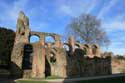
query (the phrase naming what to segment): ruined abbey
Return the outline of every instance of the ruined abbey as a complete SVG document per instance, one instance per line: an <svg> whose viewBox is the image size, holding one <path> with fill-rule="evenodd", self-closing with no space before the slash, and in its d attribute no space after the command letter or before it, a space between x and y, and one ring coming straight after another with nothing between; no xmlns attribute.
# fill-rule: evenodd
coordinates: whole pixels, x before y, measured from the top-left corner
<svg viewBox="0 0 125 83"><path fill-rule="evenodd" d="M98 45L96 44L83 44L76 42L75 41L72 35L69 39L68 41L64 43L60 41L60 35L53 33L38 32L34 32L30 30L28 17L21 11L19 14L19 16L17 22L16 31L16 35L13 49L11 57L11 74L14 76L20 76L24 78L44 78L48 76L56 76L64 78L76 77L95 76L100 75L104 75L111 74L111 57L109 56L101 56L100 49ZM40 40L39 41L31 44L29 38L33 35L34 35L38 36ZM54 42L46 42L45 39L47 36L51 36L54 40ZM68 46L68 50L67 48Z"/></svg>

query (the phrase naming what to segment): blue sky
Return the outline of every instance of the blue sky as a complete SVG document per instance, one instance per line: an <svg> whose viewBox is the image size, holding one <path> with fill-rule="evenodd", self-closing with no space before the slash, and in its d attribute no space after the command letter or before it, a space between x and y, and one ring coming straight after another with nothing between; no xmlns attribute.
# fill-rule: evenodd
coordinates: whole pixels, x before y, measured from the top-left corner
<svg viewBox="0 0 125 83"><path fill-rule="evenodd" d="M0 17L0 26L8 27L9 28L15 30L16 28L16 21L20 10L23 10L25 13L29 18L30 22L30 26L31 30L35 31L46 32L52 32L57 33L61 35L63 35L65 30L66 25L69 23L72 17L76 17L82 14L83 13L89 13L95 16L97 16L97 18L102 20L102 26L106 31L111 41L108 51L111 51L115 53L116 54L125 54L125 36L124 38L125 32L125 9L124 11L125 5L125 0L0 0L0 12L1 10ZM103 49L103 51L105 50L107 49Z"/></svg>

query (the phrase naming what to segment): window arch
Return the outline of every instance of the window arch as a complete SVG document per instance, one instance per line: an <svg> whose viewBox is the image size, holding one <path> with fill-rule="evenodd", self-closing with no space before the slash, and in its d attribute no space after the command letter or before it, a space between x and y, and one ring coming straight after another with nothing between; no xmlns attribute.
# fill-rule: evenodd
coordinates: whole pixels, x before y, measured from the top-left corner
<svg viewBox="0 0 125 83"><path fill-rule="evenodd" d="M50 54L50 61L51 63L55 63L56 61L56 57L54 53L52 51Z"/></svg>
<svg viewBox="0 0 125 83"><path fill-rule="evenodd" d="M30 43L35 43L40 41L40 37L36 35L31 35L30 38Z"/></svg>
<svg viewBox="0 0 125 83"><path fill-rule="evenodd" d="M54 43L55 41L53 37L51 36L46 36L45 38L45 42L49 42Z"/></svg>
<svg viewBox="0 0 125 83"><path fill-rule="evenodd" d="M23 55L22 69L32 69L32 65L33 57L33 46L30 44L26 44L24 47L24 54L23 52L24 57Z"/></svg>
<svg viewBox="0 0 125 83"><path fill-rule="evenodd" d="M75 44L74 48L76 49L80 48L80 45L79 44Z"/></svg>
<svg viewBox="0 0 125 83"><path fill-rule="evenodd" d="M87 48L89 48L89 45L87 44L83 45Z"/></svg>
<svg viewBox="0 0 125 83"><path fill-rule="evenodd" d="M70 46L68 44L64 44L63 47L66 51L70 51Z"/></svg>
<svg viewBox="0 0 125 83"><path fill-rule="evenodd" d="M92 47L92 51L94 55L95 55L98 48L96 45L93 45Z"/></svg>

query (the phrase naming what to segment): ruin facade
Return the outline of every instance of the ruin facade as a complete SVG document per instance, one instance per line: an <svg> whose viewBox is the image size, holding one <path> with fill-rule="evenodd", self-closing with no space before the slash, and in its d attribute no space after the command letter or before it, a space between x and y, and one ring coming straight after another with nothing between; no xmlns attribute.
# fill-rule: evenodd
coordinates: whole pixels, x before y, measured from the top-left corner
<svg viewBox="0 0 125 83"><path fill-rule="evenodd" d="M66 43L60 41L60 35L54 33L36 32L31 31L29 27L29 21L27 16L21 11L19 14L19 16L17 22L16 31L16 35L15 39L14 46L11 57L11 74L15 76L21 76L25 78L44 78L48 76L56 76L64 78L75 77L93 76L100 75L104 75L111 74L111 58L110 56L102 57L101 55L99 46L96 44L83 44L76 42L75 41L73 36L69 37L69 38L68 42L64 42ZM34 43L30 43L30 37L32 36L35 35L39 37L39 41ZM54 42L46 42L45 39L47 36L51 36L54 40Z"/></svg>

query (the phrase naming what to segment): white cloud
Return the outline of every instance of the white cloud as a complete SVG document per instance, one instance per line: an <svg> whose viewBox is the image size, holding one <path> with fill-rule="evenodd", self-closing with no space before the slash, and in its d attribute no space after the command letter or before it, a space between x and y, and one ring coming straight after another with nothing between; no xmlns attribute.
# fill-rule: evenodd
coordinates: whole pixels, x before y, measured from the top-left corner
<svg viewBox="0 0 125 83"><path fill-rule="evenodd" d="M34 31L41 31L42 30L43 31L49 27L49 23L47 22L42 22L40 23L34 23L36 24L31 23L30 27L31 25L31 30Z"/></svg>
<svg viewBox="0 0 125 83"><path fill-rule="evenodd" d="M7 21L15 22L15 21L17 18L18 14L20 10L24 9L24 7L28 1L29 0L16 0L16 1L10 4L8 4L10 3L6 4L3 2L0 3L3 4L3 9L4 11L1 16L3 16L1 18L2 20L1 21L5 22L5 21L9 20Z"/></svg>
<svg viewBox="0 0 125 83"><path fill-rule="evenodd" d="M106 29L107 31L118 30L125 30L125 22L122 22L116 21L114 22L108 23L103 25Z"/></svg>
<svg viewBox="0 0 125 83"><path fill-rule="evenodd" d="M103 24L102 27L105 28L110 37L111 42L111 46L110 44L108 51L111 51L116 54L125 54L124 49L125 51L124 41L125 43L125 37L122 35L124 35L125 27L125 22L124 15L120 14L122 15L117 15L116 17L110 18L112 20L108 20L106 21L105 19ZM118 32L121 31L123 32ZM104 51L106 51L105 49Z"/></svg>
<svg viewBox="0 0 125 83"><path fill-rule="evenodd" d="M111 45L109 46L107 47L109 48L105 47L105 46L101 48L102 53L103 52L108 51L109 52L113 52L115 54L125 54L125 50L124 52L125 48L124 43L120 41L116 41L118 42L111 42Z"/></svg>
<svg viewBox="0 0 125 83"><path fill-rule="evenodd" d="M67 5L62 5L60 8L60 10L66 14L67 15L73 15L73 12L71 7Z"/></svg>
<svg viewBox="0 0 125 83"><path fill-rule="evenodd" d="M86 13L90 13L95 7L99 2L98 0L92 0L94 1L90 4L92 5L89 5L89 7L87 11L86 12Z"/></svg>
<svg viewBox="0 0 125 83"><path fill-rule="evenodd" d="M122 15L118 15L117 17L113 19L109 22L110 21L105 21L102 26L108 31L119 30L125 30L125 23L124 16Z"/></svg>
<svg viewBox="0 0 125 83"><path fill-rule="evenodd" d="M110 4L105 5L101 10L97 16L97 18L102 18L110 9L111 11L111 8L115 5L118 0L112 0L108 3Z"/></svg>
<svg viewBox="0 0 125 83"><path fill-rule="evenodd" d="M1 1L0 5L1 5L0 11L1 9L2 11L2 13L0 13L0 25L5 27L9 27L14 30L15 30L17 17L18 17L18 14L20 10L25 10L25 6L29 0L16 0L10 3L6 3L5 1Z"/></svg>
<svg viewBox="0 0 125 83"><path fill-rule="evenodd" d="M24 7L28 1L29 0L19 0L15 1L12 7L7 10L8 12L9 17L10 15L10 19L14 20L17 19L17 18L19 11L24 10Z"/></svg>
<svg viewBox="0 0 125 83"><path fill-rule="evenodd" d="M109 48L108 50L109 52L113 52L115 55L119 54L124 55L125 54L124 49L125 51L125 48Z"/></svg>
<svg viewBox="0 0 125 83"><path fill-rule="evenodd" d="M83 13L90 13L96 5L98 2L97 0L87 0L89 1L85 0L80 0L74 1L70 0L66 1L68 0L62 0L60 1L61 0L57 1L57 11L62 14L65 15L72 16L70 17L78 16Z"/></svg>

